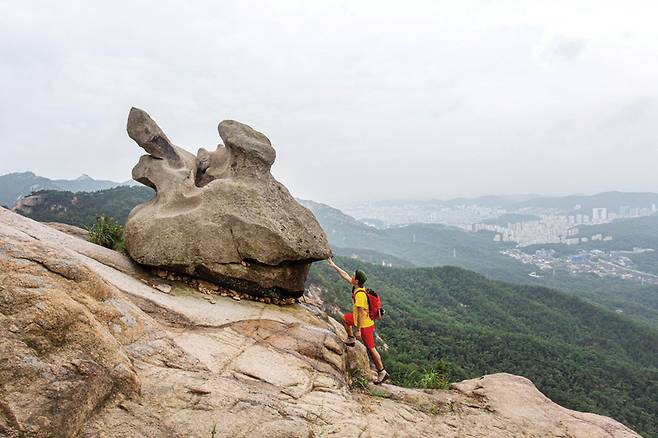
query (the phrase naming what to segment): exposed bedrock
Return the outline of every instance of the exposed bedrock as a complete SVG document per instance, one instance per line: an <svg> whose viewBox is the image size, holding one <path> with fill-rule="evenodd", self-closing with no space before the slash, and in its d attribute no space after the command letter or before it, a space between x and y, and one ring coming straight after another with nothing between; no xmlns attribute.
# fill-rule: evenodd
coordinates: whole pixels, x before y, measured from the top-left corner
<svg viewBox="0 0 658 438"><path fill-rule="evenodd" d="M157 194L151 201L139 205L131 212L126 225L125 239L128 254L139 263L207 279L236 290L263 295L271 294L287 297L302 295L310 263L330 257L330 250L325 234L311 212L296 202L286 188L271 175L270 170L277 154L266 136L244 124L234 121L222 121L217 129L225 145L219 145L215 151L199 150L196 156L173 144L145 111L133 107L129 113L127 129L129 136L149 153L140 158L132 173L134 179L155 189Z"/></svg>

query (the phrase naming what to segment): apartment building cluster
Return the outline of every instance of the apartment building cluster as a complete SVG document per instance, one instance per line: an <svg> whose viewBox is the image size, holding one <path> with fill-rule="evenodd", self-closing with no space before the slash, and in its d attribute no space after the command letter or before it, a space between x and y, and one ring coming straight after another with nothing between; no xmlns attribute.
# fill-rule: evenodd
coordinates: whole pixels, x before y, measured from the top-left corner
<svg viewBox="0 0 658 438"><path fill-rule="evenodd" d="M488 231L495 233L494 240L504 242L514 242L521 246L526 246L538 244L560 244L573 245L587 242L591 240L605 241L612 240L612 236L600 234L600 233L589 236L580 236L578 225L604 224L616 219L646 216L656 213L656 205L654 204L650 207L642 208L621 207L618 212L611 212L605 207L592 208L591 216L586 214L542 214L538 220L532 220L514 223L509 223L505 226L482 223L468 224L461 224L461 228L471 232Z"/></svg>

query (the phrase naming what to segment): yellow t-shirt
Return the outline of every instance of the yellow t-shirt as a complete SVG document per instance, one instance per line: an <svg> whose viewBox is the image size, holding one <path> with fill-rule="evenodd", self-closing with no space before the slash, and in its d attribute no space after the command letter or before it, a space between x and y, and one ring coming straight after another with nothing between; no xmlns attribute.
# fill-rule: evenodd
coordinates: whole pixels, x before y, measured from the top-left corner
<svg viewBox="0 0 658 438"><path fill-rule="evenodd" d="M357 322L358 308L362 308L366 310L361 317L361 327L366 328L370 327L374 325L374 321L369 317L369 313L368 300L366 292L364 288L359 288L354 291L353 308L353 313L354 323L356 327Z"/></svg>

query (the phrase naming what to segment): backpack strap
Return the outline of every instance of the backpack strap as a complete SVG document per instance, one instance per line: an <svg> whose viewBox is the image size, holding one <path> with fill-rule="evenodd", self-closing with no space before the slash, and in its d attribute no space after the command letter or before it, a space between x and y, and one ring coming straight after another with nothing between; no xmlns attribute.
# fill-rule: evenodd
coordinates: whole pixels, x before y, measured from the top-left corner
<svg viewBox="0 0 658 438"><path fill-rule="evenodd" d="M366 303L368 306L368 310L369 312L369 307L368 294L366 289L364 288L355 288L352 294L352 299L353 305L355 302L355 298L357 293L364 293L366 296Z"/></svg>

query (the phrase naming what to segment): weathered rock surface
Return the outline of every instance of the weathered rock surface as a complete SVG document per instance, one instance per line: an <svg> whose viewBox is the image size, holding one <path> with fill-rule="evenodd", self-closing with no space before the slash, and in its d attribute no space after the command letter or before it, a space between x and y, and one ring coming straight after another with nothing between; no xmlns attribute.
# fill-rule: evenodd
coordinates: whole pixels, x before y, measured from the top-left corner
<svg viewBox="0 0 658 438"><path fill-rule="evenodd" d="M231 288L250 293L297 297L302 294L310 262L328 258L330 251L325 234L310 211L297 203L284 186L274 179L269 171L275 159L275 152L266 136L237 121L224 121L219 124L219 133L225 144L210 152L201 148L196 156L173 144L148 114L133 107L128 118L128 134L150 154L142 156L133 170L134 179L157 190L154 199L135 208L128 219L125 236L127 251L132 258L142 264L174 271L211 280Z"/></svg>
<svg viewBox="0 0 658 438"><path fill-rule="evenodd" d="M319 309L310 305L277 306L216 296L216 304L209 303L202 294L181 282L172 282L169 293L162 293L148 284L161 281L120 254L89 243L0 208L0 437L210 437L214 428L218 437L404 437L639 437L635 433L610 418L567 410L546 399L526 378L501 373L458 383L449 391L421 391L386 385L359 392L349 390L343 329ZM358 363L367 363L363 346L348 353Z"/></svg>
<svg viewBox="0 0 658 438"><path fill-rule="evenodd" d="M42 222L47 225L57 230L70 235L81 239L86 240L89 234L88 230L75 226L67 224L55 222Z"/></svg>

